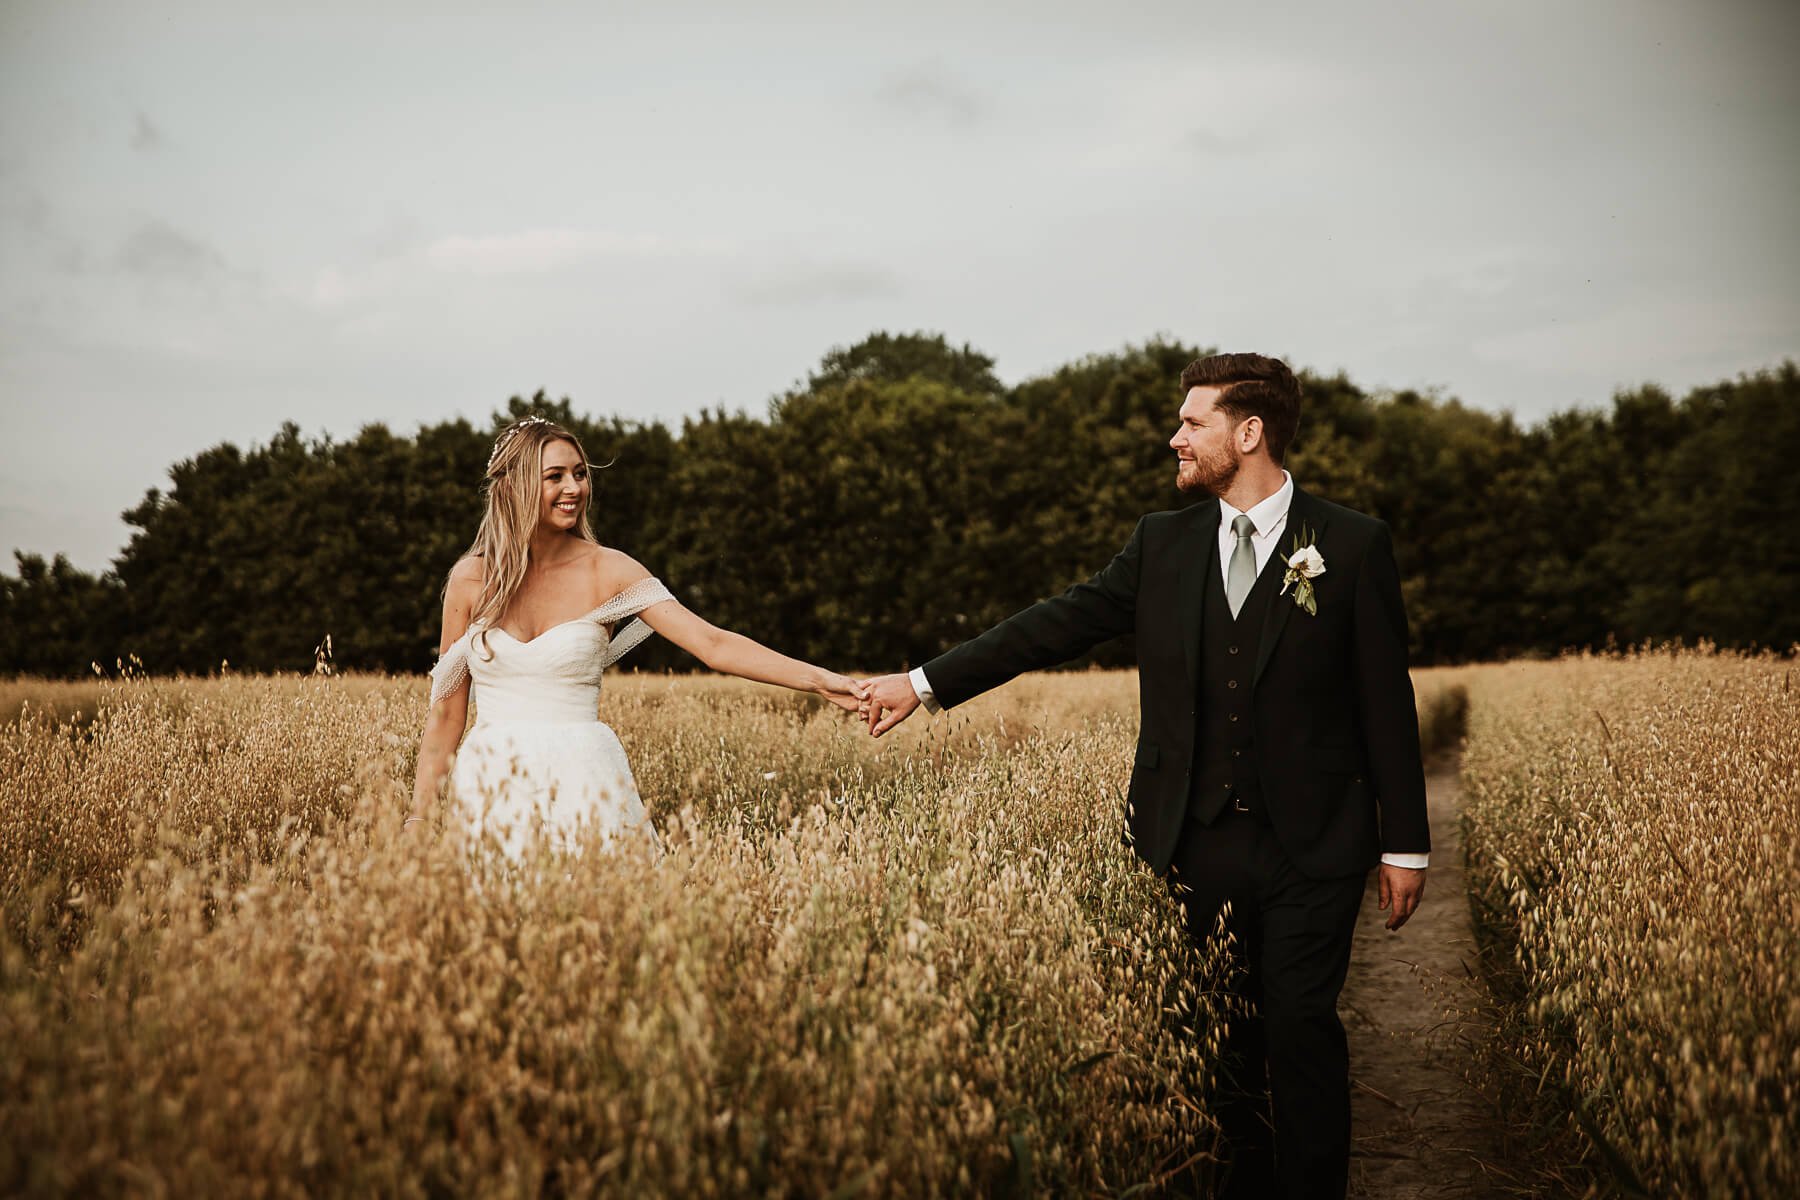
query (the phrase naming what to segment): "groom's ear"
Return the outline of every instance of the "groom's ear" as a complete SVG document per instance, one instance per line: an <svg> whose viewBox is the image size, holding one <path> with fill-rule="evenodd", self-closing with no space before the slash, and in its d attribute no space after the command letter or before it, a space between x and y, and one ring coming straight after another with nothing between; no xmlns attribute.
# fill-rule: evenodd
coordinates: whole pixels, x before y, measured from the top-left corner
<svg viewBox="0 0 1800 1200"><path fill-rule="evenodd" d="M1235 432L1240 452L1248 454L1253 452L1259 447L1266 445L1262 418L1252 414L1241 422Z"/></svg>

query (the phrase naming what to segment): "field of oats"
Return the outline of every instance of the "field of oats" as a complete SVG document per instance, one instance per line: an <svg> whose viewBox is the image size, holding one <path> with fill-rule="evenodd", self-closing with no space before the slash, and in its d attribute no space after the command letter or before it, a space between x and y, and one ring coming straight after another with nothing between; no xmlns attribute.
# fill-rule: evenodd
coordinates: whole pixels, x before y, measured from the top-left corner
<svg viewBox="0 0 1800 1200"><path fill-rule="evenodd" d="M1135 722L1135 682L1123 674L1025 679L935 724L919 717L879 744L812 699L717 679L611 679L602 713L620 734L672 853L659 865L587 850L515 863L450 827L399 838L426 696L422 680L348 677L0 685L0 1192L31 1195L916 1194L1118 1193L1160 1179L1212 1145L1203 1099L1220 1004L1164 890L1120 844L1123 792Z"/></svg>
<svg viewBox="0 0 1800 1200"><path fill-rule="evenodd" d="M1703 649L1480 668L1461 675L1472 698L1463 768L1466 840L1475 924L1486 954L1495 1038L1489 1065L1556 1118L1548 1133L1577 1159L1577 1174L1647 1196L1800 1196L1800 834L1800 709L1791 660L1706 653Z"/></svg>
<svg viewBox="0 0 1800 1200"><path fill-rule="evenodd" d="M1090 673L1027 678L932 723L919 716L878 744L811 700L718 679L616 678L603 700L672 852L659 866L591 851L515 864L449 825L420 840L398 838L424 706L423 681L366 677L0 684L0 1150L0 1194L921 1194L1122 1193L1163 1180L1212 1143L1204 1096L1220 1009L1213 964L1186 948L1172 903L1118 840L1136 697L1130 674ZM1571 1171L1665 1195L1800 1193L1793 1120L1800 1069L1800 718L1787 661L1667 652L1427 672L1416 676L1426 745L1452 745L1465 725L1465 832L1495 1033L1484 1063L1554 1116Z"/></svg>

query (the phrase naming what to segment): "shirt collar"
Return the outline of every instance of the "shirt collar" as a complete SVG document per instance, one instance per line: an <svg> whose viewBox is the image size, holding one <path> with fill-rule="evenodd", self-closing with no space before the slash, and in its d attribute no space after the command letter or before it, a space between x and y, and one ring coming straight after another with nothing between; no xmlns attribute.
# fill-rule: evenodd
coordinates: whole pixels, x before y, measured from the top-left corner
<svg viewBox="0 0 1800 1200"><path fill-rule="evenodd" d="M1290 474L1283 469L1284 483L1278 490L1256 504L1246 514L1221 499L1222 526L1228 529L1237 515L1249 516L1259 538L1269 535L1285 517L1290 507L1294 491L1294 484Z"/></svg>

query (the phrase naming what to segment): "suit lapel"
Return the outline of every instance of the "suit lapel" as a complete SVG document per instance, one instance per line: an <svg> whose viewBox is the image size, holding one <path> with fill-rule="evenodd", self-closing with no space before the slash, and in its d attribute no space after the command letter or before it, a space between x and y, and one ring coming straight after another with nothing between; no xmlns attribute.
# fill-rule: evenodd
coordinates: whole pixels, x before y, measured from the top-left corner
<svg viewBox="0 0 1800 1200"><path fill-rule="evenodd" d="M1181 541L1176 602L1182 631L1184 655L1191 687L1197 687L1205 606L1205 591L1209 572L1218 572L1218 530L1221 508L1215 499L1193 506L1193 517Z"/></svg>
<svg viewBox="0 0 1800 1200"><path fill-rule="evenodd" d="M1310 532L1314 544L1322 542L1327 521L1310 496L1296 486L1290 505L1289 514L1268 569L1286 575L1285 561L1292 551L1297 537ZM1268 603L1272 606L1265 616L1256 664L1250 685L1255 688L1296 606L1291 588L1283 595L1278 580L1268 594ZM1299 545L1309 544L1303 539Z"/></svg>

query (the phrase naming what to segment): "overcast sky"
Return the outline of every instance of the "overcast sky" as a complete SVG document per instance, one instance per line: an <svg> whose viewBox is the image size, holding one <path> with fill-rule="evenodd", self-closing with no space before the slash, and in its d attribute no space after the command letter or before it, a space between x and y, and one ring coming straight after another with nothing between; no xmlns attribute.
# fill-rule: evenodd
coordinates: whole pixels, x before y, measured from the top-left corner
<svg viewBox="0 0 1800 1200"><path fill-rule="evenodd" d="M1739 0L1428 0L1419 3L803 4L207 4L0 0L0 554L16 547L104 568L129 535L119 517L177 461L219 441L265 442L284 420L343 437L378 419L401 431L459 415L482 421L510 395L543 387L589 413L672 420L715 405L756 410L838 345L877 329L941 331L993 355L1006 382L1155 335L1273 354L1377 388L1428 387L1529 420L1648 381L1680 391L1800 355L1800 4Z"/></svg>

